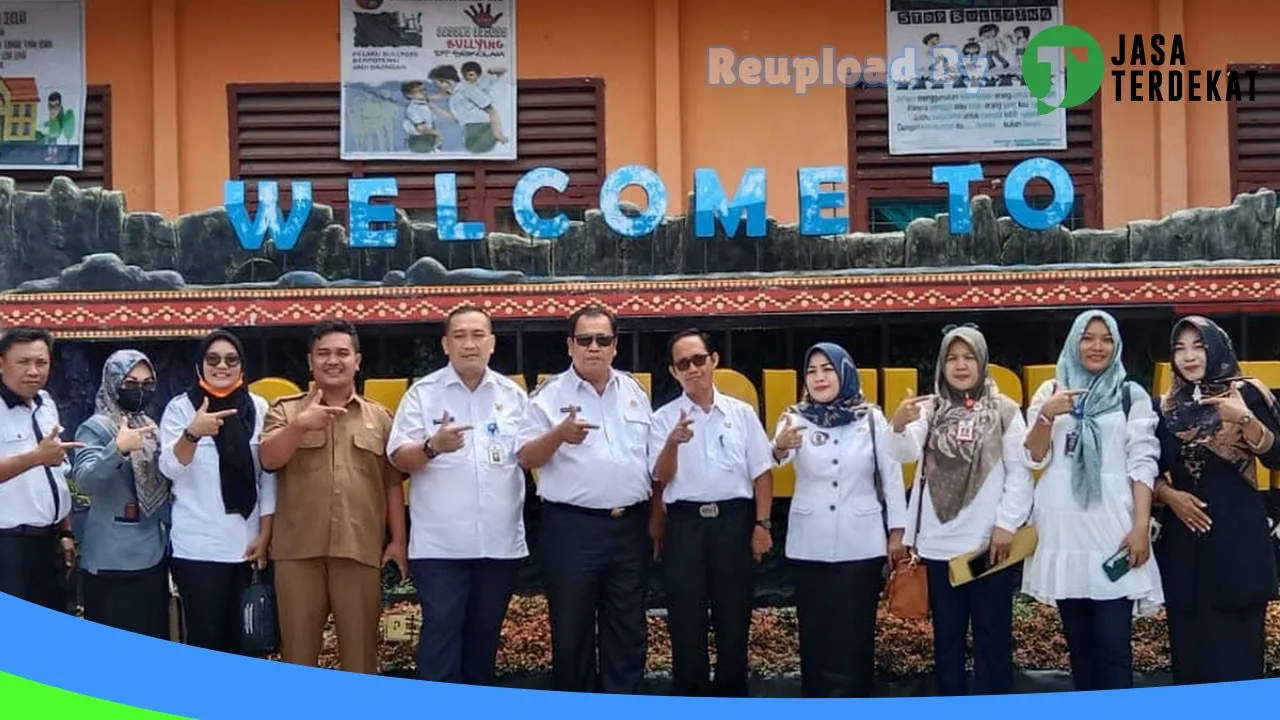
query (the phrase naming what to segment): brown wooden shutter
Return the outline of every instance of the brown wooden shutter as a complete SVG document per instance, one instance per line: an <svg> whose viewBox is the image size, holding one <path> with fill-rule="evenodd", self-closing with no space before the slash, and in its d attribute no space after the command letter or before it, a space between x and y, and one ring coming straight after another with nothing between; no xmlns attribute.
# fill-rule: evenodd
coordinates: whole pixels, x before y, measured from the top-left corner
<svg viewBox="0 0 1280 720"><path fill-rule="evenodd" d="M604 130L604 84L600 78L519 79L518 83L517 160L453 163L344 161L340 160L340 89L337 83L309 84L229 84L230 177L248 182L247 193L253 197L257 180L277 180L286 196L290 179L311 180L315 201L345 209L347 198L347 180L352 177L395 176L400 191L395 205L404 208L431 208L435 205L433 175L444 172L456 172L460 206L475 213L502 201L509 205L512 188L525 172L541 165L561 169L570 176L570 197L597 193L605 175Z"/></svg>
<svg viewBox="0 0 1280 720"><path fill-rule="evenodd" d="M0 172L6 176L14 178L20 190L45 190L55 176L66 176L83 188L91 187L112 188L111 167L111 99L109 85L89 85L86 89L86 106L84 110L83 170L79 172L63 170L9 170Z"/></svg>
<svg viewBox="0 0 1280 720"><path fill-rule="evenodd" d="M1100 94L1084 105L1067 110L1068 149L1061 151L926 155L889 155L887 88L858 85L848 88L846 96L849 166L850 223L852 231L867 231L870 201L876 198L945 198L946 186L932 183L932 166L978 162L983 166L984 181L973 184L971 193L1003 197L1002 182L1015 165L1032 156L1048 157L1062 163L1072 176L1077 196L1084 199L1084 217L1087 225L1096 227L1102 220L1101 185L1101 113Z"/></svg>
<svg viewBox="0 0 1280 720"><path fill-rule="evenodd" d="M1234 64L1229 69L1240 71L1242 101L1228 103L1229 160L1232 195L1256 190L1264 186L1280 192L1280 64ZM1254 99L1250 100L1248 94L1248 79L1242 74L1250 70L1256 71Z"/></svg>

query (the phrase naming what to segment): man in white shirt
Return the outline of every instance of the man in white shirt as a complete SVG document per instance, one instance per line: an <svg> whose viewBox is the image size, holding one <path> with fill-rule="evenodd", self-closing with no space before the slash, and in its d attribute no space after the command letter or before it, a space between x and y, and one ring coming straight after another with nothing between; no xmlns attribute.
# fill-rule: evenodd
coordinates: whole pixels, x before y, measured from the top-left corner
<svg viewBox="0 0 1280 720"><path fill-rule="evenodd" d="M386 450L396 468L410 475L410 526L408 554L411 574L424 617L418 652L418 676L425 680L476 685L491 685L502 625L521 560L528 556L523 519L525 478L516 458L516 443L529 401L522 387L487 366L496 345L489 315L477 306L463 306L448 314L442 345L450 364L414 382L401 400L391 430Z"/></svg>
<svg viewBox="0 0 1280 720"><path fill-rule="evenodd" d="M673 695L747 696L747 645L758 563L771 548L772 474L772 447L753 406L718 392L714 385L714 372L720 359L706 333L688 329L673 336L668 351L671 373L685 392L655 412L649 442L656 455L650 533L663 560L673 664ZM717 658L714 687L709 679L707 603L715 623Z"/></svg>
<svg viewBox="0 0 1280 720"><path fill-rule="evenodd" d="M617 353L616 317L605 308L591 304L570 315L567 343L572 367L544 382L530 397L529 419L521 439L520 460L524 467L537 470L541 508L539 556L551 615L554 690L638 694L643 680L647 636L646 615L647 578L651 547L647 525L650 484L648 448L652 407L644 387L631 375L614 370L611 365Z"/></svg>
<svg viewBox="0 0 1280 720"><path fill-rule="evenodd" d="M12 328L0 338L0 449L0 591L59 612L67 610L65 581L75 564L75 542L70 523L71 498L65 477L71 468L67 451L84 446L75 442L62 442L58 408L44 388L49 376L53 338L44 329Z"/></svg>

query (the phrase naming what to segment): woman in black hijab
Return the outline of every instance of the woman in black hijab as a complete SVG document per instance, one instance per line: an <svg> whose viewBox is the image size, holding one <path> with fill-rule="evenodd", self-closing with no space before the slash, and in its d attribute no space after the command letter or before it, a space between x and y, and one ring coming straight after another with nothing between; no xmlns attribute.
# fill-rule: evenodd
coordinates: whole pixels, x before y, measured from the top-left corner
<svg viewBox="0 0 1280 720"><path fill-rule="evenodd" d="M1177 517L1166 517L1154 551L1163 578L1175 684L1186 684L1263 678L1266 606L1277 592L1277 571L1269 523L1267 501L1258 489L1255 458L1271 469L1280 468L1280 423L1273 394L1257 380L1243 376L1229 336L1213 320L1190 315L1173 326L1172 343L1173 388L1160 399L1158 435L1161 445L1161 470L1170 473L1157 482L1155 498Z"/></svg>
<svg viewBox="0 0 1280 720"><path fill-rule="evenodd" d="M271 534L275 502L275 476L261 471L258 459L258 442L268 405L264 399L250 392L243 371L244 351L239 339L226 330L216 330L200 341L196 381L187 391L171 400L162 416L160 434L160 468L173 482L172 568L187 618L187 641L191 645L234 653L240 652L240 595L251 581L252 566L265 567Z"/></svg>

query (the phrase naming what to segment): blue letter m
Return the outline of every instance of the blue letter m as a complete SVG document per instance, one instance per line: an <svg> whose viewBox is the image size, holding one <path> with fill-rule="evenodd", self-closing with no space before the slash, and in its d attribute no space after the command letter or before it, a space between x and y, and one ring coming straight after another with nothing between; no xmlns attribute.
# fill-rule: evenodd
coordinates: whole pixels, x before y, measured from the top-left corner
<svg viewBox="0 0 1280 720"><path fill-rule="evenodd" d="M747 215L746 232L748 237L758 238L766 236L766 198L767 174L764 168L749 168L744 175L732 200L728 201L715 169L696 169L695 174L695 236L702 238L714 237L717 218L729 237L736 235L743 213Z"/></svg>

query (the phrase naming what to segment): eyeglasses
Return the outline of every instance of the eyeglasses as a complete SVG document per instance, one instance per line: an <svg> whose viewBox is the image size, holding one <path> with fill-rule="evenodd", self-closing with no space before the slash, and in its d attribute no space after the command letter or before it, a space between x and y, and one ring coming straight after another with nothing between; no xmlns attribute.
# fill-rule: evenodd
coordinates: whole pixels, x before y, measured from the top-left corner
<svg viewBox="0 0 1280 720"><path fill-rule="evenodd" d="M575 335L573 339L579 347L586 348L590 347L593 342L601 348L606 348L612 346L615 339L613 335L600 334L592 335L582 334L584 335Z"/></svg>
<svg viewBox="0 0 1280 720"><path fill-rule="evenodd" d="M225 356L214 353L208 353L204 358L205 364L212 367L216 367L221 364L225 363L226 367L230 368L234 368L239 366L241 362L241 358L235 354L230 354Z"/></svg>
<svg viewBox="0 0 1280 720"><path fill-rule="evenodd" d="M141 381L133 379L125 379L121 384L121 388L133 390L139 389L146 390L154 390L156 387L156 381L152 379Z"/></svg>
<svg viewBox="0 0 1280 720"><path fill-rule="evenodd" d="M702 353L677 360L672 364L678 371L683 372L687 371L691 366L702 367L706 364L709 359L710 355L705 353Z"/></svg>

